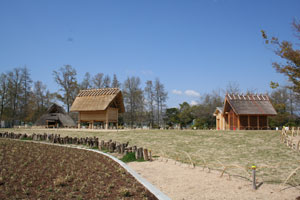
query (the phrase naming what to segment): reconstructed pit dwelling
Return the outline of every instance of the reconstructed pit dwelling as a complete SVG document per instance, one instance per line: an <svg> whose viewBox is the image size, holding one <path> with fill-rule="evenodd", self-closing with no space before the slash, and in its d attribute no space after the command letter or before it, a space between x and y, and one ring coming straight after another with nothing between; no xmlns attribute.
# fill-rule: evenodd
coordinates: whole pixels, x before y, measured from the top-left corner
<svg viewBox="0 0 300 200"><path fill-rule="evenodd" d="M75 122L74 121L65 111L62 106L58 106L60 105L53 103L48 109L45 114L42 115L35 123L36 126L39 126L49 128L58 128L67 127L71 128L76 126Z"/></svg>
<svg viewBox="0 0 300 200"><path fill-rule="evenodd" d="M268 96L260 94L261 95L254 95L252 94L246 95L226 94L223 108L217 107L215 113L214 111L214 116L216 116L216 129L219 130L264 130L269 129L268 120L268 116L273 116L277 115L277 113L272 105Z"/></svg>
<svg viewBox="0 0 300 200"><path fill-rule="evenodd" d="M97 89L81 90L74 101L71 107L70 112L78 112L78 128L81 128L81 123L84 122L89 124L89 129L94 129L96 124L100 124L100 127L107 129L109 128L109 123L114 124L117 128L119 113L125 112L122 93L118 88L100 88L102 89Z"/></svg>

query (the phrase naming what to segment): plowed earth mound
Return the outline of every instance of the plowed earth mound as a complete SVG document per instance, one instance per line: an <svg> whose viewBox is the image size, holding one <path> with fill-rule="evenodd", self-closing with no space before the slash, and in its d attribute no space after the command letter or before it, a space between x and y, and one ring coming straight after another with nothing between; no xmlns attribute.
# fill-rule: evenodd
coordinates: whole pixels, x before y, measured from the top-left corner
<svg viewBox="0 0 300 200"><path fill-rule="evenodd" d="M110 159L100 154L83 150L50 145L27 142L5 139L0 139L0 199L156 199L156 197L135 180L132 176L117 163Z"/></svg>

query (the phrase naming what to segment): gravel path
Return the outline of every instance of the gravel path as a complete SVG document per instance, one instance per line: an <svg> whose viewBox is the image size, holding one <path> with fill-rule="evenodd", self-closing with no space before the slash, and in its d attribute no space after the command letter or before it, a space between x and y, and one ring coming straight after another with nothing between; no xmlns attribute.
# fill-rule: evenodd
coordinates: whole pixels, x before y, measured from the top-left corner
<svg viewBox="0 0 300 200"><path fill-rule="evenodd" d="M175 200L212 199L235 199L244 200L255 199L290 200L294 200L298 197L300 200L300 187L296 188L287 188L281 191L280 190L284 188L279 185L268 184L264 184L257 190L253 190L251 182L240 178L232 177L229 179L227 175L220 178L220 172L216 171L212 171L209 173L197 167L195 169L183 164L175 164L175 161L164 162L156 160L152 162L134 162L127 164L151 183L171 198Z"/></svg>

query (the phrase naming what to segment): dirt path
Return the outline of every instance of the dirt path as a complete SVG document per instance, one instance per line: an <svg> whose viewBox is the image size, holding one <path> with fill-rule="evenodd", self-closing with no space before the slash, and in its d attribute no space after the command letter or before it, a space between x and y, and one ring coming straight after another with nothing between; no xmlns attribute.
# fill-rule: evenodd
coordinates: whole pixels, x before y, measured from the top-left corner
<svg viewBox="0 0 300 200"><path fill-rule="evenodd" d="M220 172L214 171L209 173L201 168L197 168L193 169L183 164L177 164L173 161L163 162L158 160L151 162L134 162L127 164L142 176L172 199L177 200L197 200L201 199L205 200L212 199L235 199L244 200L254 199L293 200L300 196L300 188L291 188L280 191L283 188L278 185L264 184L255 192L252 188L252 183L243 179L232 177L229 180L227 175L220 178Z"/></svg>

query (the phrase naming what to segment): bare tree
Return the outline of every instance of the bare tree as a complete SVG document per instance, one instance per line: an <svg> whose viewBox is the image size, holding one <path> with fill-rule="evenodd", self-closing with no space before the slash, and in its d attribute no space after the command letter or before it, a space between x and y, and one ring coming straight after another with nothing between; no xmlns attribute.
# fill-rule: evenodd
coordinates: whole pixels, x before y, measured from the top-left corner
<svg viewBox="0 0 300 200"><path fill-rule="evenodd" d="M145 98L148 111L148 112L150 127L151 128L153 127L154 119L154 103L155 97L154 88L153 84L151 80L149 80L146 82L146 86L144 90L145 92Z"/></svg>
<svg viewBox="0 0 300 200"><path fill-rule="evenodd" d="M80 89L84 90L89 89L92 87L91 82L91 77L89 72L86 72L83 80L80 85Z"/></svg>
<svg viewBox="0 0 300 200"><path fill-rule="evenodd" d="M30 91L32 83L32 79L30 78L30 74L28 69L25 65L25 67L21 69L22 75L22 82L21 89L23 90L22 107L23 111L22 114L21 119L25 120L27 118L29 110L28 105L30 93ZM27 120L28 122L28 119Z"/></svg>
<svg viewBox="0 0 300 200"><path fill-rule="evenodd" d="M113 77L112 86L110 87L115 88L120 88L121 85L117 78L116 74L114 74Z"/></svg>
<svg viewBox="0 0 300 200"><path fill-rule="evenodd" d="M34 94L36 102L37 110L37 112L40 112L45 106L45 100L46 90L46 86L40 81L36 81L34 84Z"/></svg>
<svg viewBox="0 0 300 200"><path fill-rule="evenodd" d="M1 72L0 79L0 99L1 103L0 114L0 122L1 122L3 118L2 119L4 112L4 108L7 102L7 98L8 84L8 78L6 74L2 73Z"/></svg>
<svg viewBox="0 0 300 200"><path fill-rule="evenodd" d="M40 81L36 81L35 83L34 81L33 94L33 100L34 98L33 104L34 108L32 111L33 113L31 114L32 118L34 121L40 117L51 105L52 101L53 102L55 95L54 93L50 93L49 89L48 91L46 85L44 84Z"/></svg>
<svg viewBox="0 0 300 200"><path fill-rule="evenodd" d="M67 112L69 113L70 107L76 96L78 92L78 86L76 78L76 70L70 65L64 65L66 66L60 68L58 71L53 71L54 78L55 82L62 88L59 91L63 92L63 95L58 95L57 98L66 104L67 108Z"/></svg>
<svg viewBox="0 0 300 200"><path fill-rule="evenodd" d="M15 122L17 118L20 113L20 101L22 94L22 69L20 68L14 68L13 70L8 73L8 92L10 104L10 108L11 112L10 117L12 122L12 126L15 125Z"/></svg>
<svg viewBox="0 0 300 200"><path fill-rule="evenodd" d="M258 89L254 88L249 88L246 90L246 94L253 94L258 93Z"/></svg>
<svg viewBox="0 0 300 200"><path fill-rule="evenodd" d="M161 121L163 117L163 108L166 106L165 103L167 99L167 93L164 88L164 86L160 81L158 78L155 81L155 101L157 108L157 124L160 125L161 125Z"/></svg>
<svg viewBox="0 0 300 200"><path fill-rule="evenodd" d="M109 88L111 84L111 80L109 76L110 75L106 75L103 80L103 85L105 88Z"/></svg>
<svg viewBox="0 0 300 200"><path fill-rule="evenodd" d="M103 75L104 77L103 73L98 73L93 77L92 81L93 83L93 87L96 88L103 88Z"/></svg>
<svg viewBox="0 0 300 200"><path fill-rule="evenodd" d="M239 85L237 82L228 82L227 86L226 87L226 93L233 94L237 94L241 92Z"/></svg>
<svg viewBox="0 0 300 200"><path fill-rule="evenodd" d="M137 122L138 114L138 113L142 111L143 109L143 92L141 88L140 87L141 82L139 78L140 77L128 77L125 81L123 85L123 88L124 100L128 117L129 118L126 118L130 124L131 128L132 128L135 123L136 120Z"/></svg>

